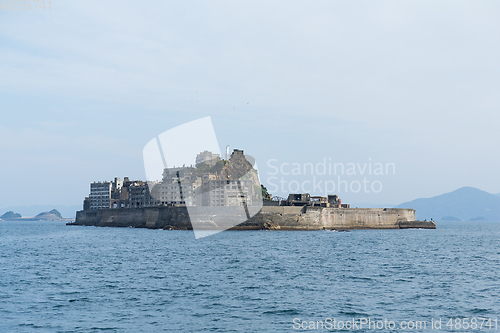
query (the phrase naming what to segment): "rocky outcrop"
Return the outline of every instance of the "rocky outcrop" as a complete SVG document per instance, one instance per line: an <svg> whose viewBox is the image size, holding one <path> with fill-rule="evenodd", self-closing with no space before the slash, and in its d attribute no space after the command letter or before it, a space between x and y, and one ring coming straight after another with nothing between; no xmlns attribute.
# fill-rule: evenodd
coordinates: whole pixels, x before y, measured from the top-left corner
<svg viewBox="0 0 500 333"><path fill-rule="evenodd" d="M436 229L436 225L434 221L410 221L402 222L404 221L398 223L401 230L402 229L419 228L424 229Z"/></svg>

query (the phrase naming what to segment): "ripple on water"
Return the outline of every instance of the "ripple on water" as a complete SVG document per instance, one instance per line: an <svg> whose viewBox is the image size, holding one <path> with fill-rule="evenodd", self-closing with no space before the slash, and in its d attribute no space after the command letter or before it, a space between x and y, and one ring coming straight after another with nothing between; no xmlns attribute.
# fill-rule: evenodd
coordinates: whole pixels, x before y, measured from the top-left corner
<svg viewBox="0 0 500 333"><path fill-rule="evenodd" d="M389 319L470 316L491 316L500 313L498 278L500 271L499 251L500 224L481 224L481 229L472 229L466 225L448 224L431 232L421 230L330 232L223 232L202 240L195 240L190 231L158 232L153 230L82 227L71 227L52 222L16 224L3 221L0 225L1 268L0 293L0 332L94 332L98 331L129 332L213 331L218 332L290 332L295 318L310 320L332 317L342 320L369 316Z"/></svg>

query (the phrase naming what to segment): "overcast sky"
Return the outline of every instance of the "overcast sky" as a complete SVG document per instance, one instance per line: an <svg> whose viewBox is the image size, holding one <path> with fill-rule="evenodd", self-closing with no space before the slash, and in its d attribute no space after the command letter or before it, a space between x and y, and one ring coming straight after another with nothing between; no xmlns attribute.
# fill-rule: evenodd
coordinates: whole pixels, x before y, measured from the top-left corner
<svg viewBox="0 0 500 333"><path fill-rule="evenodd" d="M0 206L49 204L80 205L93 180L112 180L114 176L145 179L142 151L147 142L171 128L210 115L222 152L226 146L243 149L257 160L261 182L278 195L286 195L274 185L281 179L287 188L294 179L300 186L315 181L338 181L338 175L306 174L291 176L291 163L322 163L325 159L334 163L394 163L395 173L368 176L367 181L382 183L381 191L338 192L345 202L388 203L395 204L421 197L429 197L470 185L492 193L500 192L498 179L500 131L500 3L496 1L189 1L52 1L51 11L0 11L0 145L2 185ZM350 183L365 180L359 173L341 178ZM273 165L284 169L276 175ZM311 194L325 194L318 189Z"/></svg>

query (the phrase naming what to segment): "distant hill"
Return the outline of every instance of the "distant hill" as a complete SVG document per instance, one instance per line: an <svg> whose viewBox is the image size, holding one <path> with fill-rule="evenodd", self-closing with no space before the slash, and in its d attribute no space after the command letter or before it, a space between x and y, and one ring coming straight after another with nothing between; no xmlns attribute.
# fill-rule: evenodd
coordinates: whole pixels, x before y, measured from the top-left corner
<svg viewBox="0 0 500 333"><path fill-rule="evenodd" d="M72 219L65 219L57 209L53 209L51 210L40 213L33 217L23 217L19 214L12 211L7 212L0 217L0 220L5 220L28 221L67 221Z"/></svg>
<svg viewBox="0 0 500 333"><path fill-rule="evenodd" d="M2 214L9 211L13 211L22 214L22 216L35 216L41 212L47 212L54 208L55 208L60 212L63 217L72 218L76 217L76 211L81 210L83 206L79 205L70 206L56 205L37 205L35 206L14 206L6 207L0 210L0 214Z"/></svg>
<svg viewBox="0 0 500 333"><path fill-rule="evenodd" d="M43 212L39 214L34 217L34 220L59 220L63 219L63 218L59 211L55 209L50 210L52 211L47 212Z"/></svg>
<svg viewBox="0 0 500 333"><path fill-rule="evenodd" d="M56 209L53 209L48 213L53 214L60 218L64 218L63 217L60 212Z"/></svg>
<svg viewBox="0 0 500 333"><path fill-rule="evenodd" d="M0 215L0 219L5 220L9 220L23 217L21 215L21 214L16 213L12 211L9 211L7 212L1 216Z"/></svg>
<svg viewBox="0 0 500 333"><path fill-rule="evenodd" d="M411 208L416 209L417 219L422 220L432 218L437 221L459 221L461 220L468 221L472 220L477 221L481 220L500 221L500 196L493 194L471 187L463 187L452 192L429 198L422 198L400 204L396 208Z"/></svg>

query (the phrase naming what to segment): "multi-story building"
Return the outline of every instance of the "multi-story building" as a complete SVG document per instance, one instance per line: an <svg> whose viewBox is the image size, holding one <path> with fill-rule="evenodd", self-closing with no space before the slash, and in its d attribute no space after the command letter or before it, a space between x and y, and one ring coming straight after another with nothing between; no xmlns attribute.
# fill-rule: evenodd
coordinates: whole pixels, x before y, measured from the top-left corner
<svg viewBox="0 0 500 333"><path fill-rule="evenodd" d="M198 154L197 153L195 164L197 167L202 164L206 164L210 166L214 166L219 160L220 162L220 155L218 154L213 154L213 153L209 151L205 151Z"/></svg>
<svg viewBox="0 0 500 333"><path fill-rule="evenodd" d="M253 184L251 180L229 181L213 175L203 175L202 187L201 185L196 193L199 198L201 198L201 206L243 206L244 204L251 205L253 200Z"/></svg>
<svg viewBox="0 0 500 333"><path fill-rule="evenodd" d="M90 201L89 197L85 197L83 205L83 210L89 210L90 208Z"/></svg>
<svg viewBox="0 0 500 333"><path fill-rule="evenodd" d="M89 201L90 205L87 206L91 209L96 209L111 208L114 200L119 198L119 197L123 183L120 178L115 178L113 182L95 182L91 184L90 189Z"/></svg>
<svg viewBox="0 0 500 333"><path fill-rule="evenodd" d="M97 209L110 208L110 203L112 188L112 182L95 182L90 185L90 193L89 198L90 204L89 209Z"/></svg>
<svg viewBox="0 0 500 333"><path fill-rule="evenodd" d="M252 204L254 193L254 185L252 179L238 180L229 180L228 171L222 166L215 171L213 169L185 167L164 168L162 182L150 183L139 181L131 181L126 176L123 181L116 177L113 182L92 182L89 198L84 204L84 209L123 208L130 208L149 207L161 205L212 206L239 206ZM214 166L220 159L220 155L205 151L197 155L196 165L207 164ZM230 158L239 159L231 171L238 170L238 166L242 165L241 160L244 156L242 150L235 150ZM233 172L229 176L234 177Z"/></svg>
<svg viewBox="0 0 500 333"><path fill-rule="evenodd" d="M152 195L163 205L186 205L191 206L196 205L195 190L201 183L197 176L194 168L190 167L178 167L176 168L168 168L164 169L162 182L154 186Z"/></svg>
<svg viewBox="0 0 500 333"><path fill-rule="evenodd" d="M132 208L149 207L153 207L158 205L159 201L152 197L150 193L149 186L146 182L138 181L128 186L128 203L129 203L128 207Z"/></svg>

